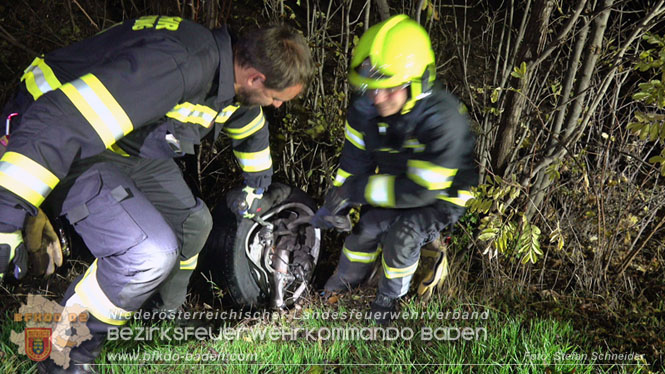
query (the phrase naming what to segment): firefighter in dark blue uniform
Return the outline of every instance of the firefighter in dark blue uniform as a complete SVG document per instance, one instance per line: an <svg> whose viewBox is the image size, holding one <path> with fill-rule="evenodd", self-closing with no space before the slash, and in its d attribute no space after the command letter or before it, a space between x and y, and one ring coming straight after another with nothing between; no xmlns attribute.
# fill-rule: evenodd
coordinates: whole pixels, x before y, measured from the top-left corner
<svg viewBox="0 0 665 374"><path fill-rule="evenodd" d="M185 300L187 283L213 223L205 203L191 194L173 158L194 152L204 135L224 133L232 139L233 151L242 169L246 186L241 206L250 207L241 213L249 218L271 180L272 170L267 125L260 106L278 106L300 94L314 68L305 38L284 26L256 30L233 42L226 28L211 30L178 17L148 16L118 24L91 38L36 58L22 76L19 91L5 109L6 115L17 111L8 148L0 160L0 274L10 269L18 279L26 272L20 265L25 254L21 231L27 215L35 215L40 206L54 215L65 215L96 258L86 273L71 284L62 305L82 305L91 315L88 325L94 338L71 350L72 365L65 369L48 362L41 368L55 372L89 372L88 366L98 354L109 326L124 325L151 295L160 292L164 310L176 310Z"/></svg>
<svg viewBox="0 0 665 374"><path fill-rule="evenodd" d="M372 310L376 312L392 311L398 298L406 294L418 264L421 246L438 235L441 230L457 221L464 211L466 203L472 196L470 188L477 184L477 174L473 158L474 138L470 130L464 106L435 81L435 61L429 37L423 28L405 15L397 15L368 29L361 38L353 53L349 81L359 92L348 108L345 134L346 138L333 188L327 194L324 205L313 218L312 223L321 227L330 227L340 220L334 217L350 204L363 204L360 220L345 241L337 268L324 287L326 292L338 292L357 287L367 278L375 261L381 261L382 273ZM387 322L381 313L378 322Z"/></svg>

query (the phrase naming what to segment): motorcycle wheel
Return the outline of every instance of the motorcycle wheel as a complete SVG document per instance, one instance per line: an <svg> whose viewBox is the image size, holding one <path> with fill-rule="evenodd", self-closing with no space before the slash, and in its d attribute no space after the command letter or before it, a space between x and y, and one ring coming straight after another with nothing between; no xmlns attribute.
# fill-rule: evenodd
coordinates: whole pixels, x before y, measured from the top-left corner
<svg viewBox="0 0 665 374"><path fill-rule="evenodd" d="M235 188L227 194L226 201L219 204L213 209L213 228L202 252L205 267L211 276L214 283L221 289L225 299L237 307L265 307L269 305L272 293L271 276L273 271L271 261L271 250L279 240L279 234L275 232L273 246L267 246L262 242L263 226L250 219L239 219L229 207L234 198L241 193L241 188ZM308 225L302 225L297 230L296 244L289 253L288 282L284 288L284 300L287 306L292 306L307 293L320 254L321 230ZM313 214L316 208L312 199L300 189L279 183L273 183L261 200L261 218L277 227L303 216Z"/></svg>

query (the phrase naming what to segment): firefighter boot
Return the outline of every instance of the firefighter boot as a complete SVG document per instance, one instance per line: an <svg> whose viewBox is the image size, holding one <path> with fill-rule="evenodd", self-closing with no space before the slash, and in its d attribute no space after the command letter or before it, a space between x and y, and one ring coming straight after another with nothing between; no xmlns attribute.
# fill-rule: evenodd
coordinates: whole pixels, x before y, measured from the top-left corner
<svg viewBox="0 0 665 374"><path fill-rule="evenodd" d="M375 299L372 303L370 309L370 313L372 318L378 325L385 326L391 323L393 319L393 314L397 311L397 307L398 299L378 293Z"/></svg>
<svg viewBox="0 0 665 374"><path fill-rule="evenodd" d="M328 295L328 296L334 293L344 293L352 290L358 287L365 280L366 276L366 272L358 272L343 274L340 273L339 269L336 269L332 276L327 280L324 286L324 296Z"/></svg>

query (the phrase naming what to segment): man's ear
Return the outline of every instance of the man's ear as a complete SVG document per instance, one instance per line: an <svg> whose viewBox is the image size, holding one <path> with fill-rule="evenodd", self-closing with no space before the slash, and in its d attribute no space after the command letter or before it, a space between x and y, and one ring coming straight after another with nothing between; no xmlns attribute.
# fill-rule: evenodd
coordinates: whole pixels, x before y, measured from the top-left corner
<svg viewBox="0 0 665 374"><path fill-rule="evenodd" d="M265 75L258 71L259 70L252 69L253 71L249 74L247 84L251 87L262 87L264 83L266 78Z"/></svg>

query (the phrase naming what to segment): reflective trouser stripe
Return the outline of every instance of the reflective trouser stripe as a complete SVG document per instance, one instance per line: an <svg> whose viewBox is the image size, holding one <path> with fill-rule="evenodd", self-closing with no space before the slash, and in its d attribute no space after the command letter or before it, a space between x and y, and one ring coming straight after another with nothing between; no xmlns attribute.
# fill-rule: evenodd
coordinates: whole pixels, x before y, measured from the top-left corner
<svg viewBox="0 0 665 374"><path fill-rule="evenodd" d="M25 69L21 79L25 84L27 89L32 96L36 100L43 94L56 89L62 85L55 75L50 67L45 63L44 59L37 57L33 61L29 67Z"/></svg>
<svg viewBox="0 0 665 374"><path fill-rule="evenodd" d="M257 172L266 170L272 167L272 161L269 147L259 152L245 152L233 151L240 164L243 171L248 172Z"/></svg>
<svg viewBox="0 0 665 374"><path fill-rule="evenodd" d="M75 288L75 292L81 299L84 305L94 317L105 323L113 325L123 325L132 317L133 312L125 310L113 304L108 298L105 293L101 288L98 282L96 274L98 260L96 259L86 272L84 276Z"/></svg>
<svg viewBox="0 0 665 374"><path fill-rule="evenodd" d="M196 268L197 264L198 257L199 255L198 254L184 261L180 261L180 270L193 270Z"/></svg>
<svg viewBox="0 0 665 374"><path fill-rule="evenodd" d="M226 107L220 112L219 112L215 119L216 124L217 123L225 123L231 116L239 107L240 106L230 105Z"/></svg>
<svg viewBox="0 0 665 374"><path fill-rule="evenodd" d="M107 149L118 140L133 130L133 126L130 119L122 108L97 77L92 74L86 74L80 78L65 84L60 88L95 130L103 142Z"/></svg>
<svg viewBox="0 0 665 374"><path fill-rule="evenodd" d="M382 258L382 263L384 271L385 276L389 279L402 278L413 275L417 269L418 263L417 262L410 266L403 268L396 268L388 266L385 261L385 258Z"/></svg>
<svg viewBox="0 0 665 374"><path fill-rule="evenodd" d="M365 189L365 198L372 205L384 207L395 207L395 176L387 175L374 175L369 177L369 180Z"/></svg>
<svg viewBox="0 0 665 374"><path fill-rule="evenodd" d="M457 172L457 169L451 169L439 166L430 162L419 160L408 160L407 162L408 170L406 175L416 183L430 190L442 190L451 186L453 179Z"/></svg>
<svg viewBox="0 0 665 374"><path fill-rule="evenodd" d="M177 120L184 123L192 123L200 125L208 129L211 126L218 114L215 110L204 105L196 104L185 102L177 105L166 114L166 116Z"/></svg>
<svg viewBox="0 0 665 374"><path fill-rule="evenodd" d="M345 245L343 251L344 256L351 262L369 263L373 263L377 259L381 252L380 248L373 252L357 252L349 250Z"/></svg>
<svg viewBox="0 0 665 374"><path fill-rule="evenodd" d="M6 152L0 160L0 185L10 191L19 196L36 207L40 206L46 197L59 182L59 179L47 169L38 163L23 155L15 152Z"/></svg>
<svg viewBox="0 0 665 374"><path fill-rule="evenodd" d="M351 174L347 172L340 168L339 168L336 175L334 182L333 180L333 184L336 188L337 187L341 186Z"/></svg>
<svg viewBox="0 0 665 374"><path fill-rule="evenodd" d="M457 197L449 197L446 195L442 195L438 197L441 200L447 201L462 207L466 207L468 201L475 197L472 192L464 190L457 190Z"/></svg>
<svg viewBox="0 0 665 374"><path fill-rule="evenodd" d="M347 120L345 130L345 137L348 141L361 150L365 150L365 144L363 134L356 130L351 127Z"/></svg>
<svg viewBox="0 0 665 374"><path fill-rule="evenodd" d="M230 138L239 140L246 138L255 133L263 127L265 123L265 118L261 110L258 116L253 119L250 123L238 129L234 128L225 127L224 130Z"/></svg>

